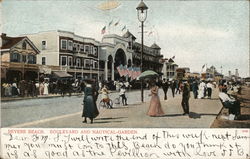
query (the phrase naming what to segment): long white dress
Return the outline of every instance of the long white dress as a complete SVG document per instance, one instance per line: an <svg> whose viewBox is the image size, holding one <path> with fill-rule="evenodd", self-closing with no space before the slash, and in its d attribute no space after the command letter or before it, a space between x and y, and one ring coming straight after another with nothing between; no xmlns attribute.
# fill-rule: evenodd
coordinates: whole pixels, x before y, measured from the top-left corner
<svg viewBox="0 0 250 159"><path fill-rule="evenodd" d="M206 84L203 82L201 82L199 86L198 97L198 99L200 99L204 97L204 91Z"/></svg>
<svg viewBox="0 0 250 159"><path fill-rule="evenodd" d="M49 94L48 89L49 83L44 83L44 95L48 95Z"/></svg>

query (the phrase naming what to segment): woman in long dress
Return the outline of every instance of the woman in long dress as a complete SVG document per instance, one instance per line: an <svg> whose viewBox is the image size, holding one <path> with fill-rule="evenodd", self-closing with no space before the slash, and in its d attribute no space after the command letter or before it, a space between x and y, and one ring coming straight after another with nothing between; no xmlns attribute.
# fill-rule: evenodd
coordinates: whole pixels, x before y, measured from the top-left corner
<svg viewBox="0 0 250 159"><path fill-rule="evenodd" d="M42 94L47 95L49 94L48 86L49 88L49 83L46 81L44 84L44 93Z"/></svg>
<svg viewBox="0 0 250 159"><path fill-rule="evenodd" d="M165 115L164 114L164 112L161 106L160 100L158 94L158 89L159 89L157 85L156 86L155 82L151 82L151 92L150 96L152 96L151 99L148 112L147 111L147 115L154 117L159 116Z"/></svg>
<svg viewBox="0 0 250 159"><path fill-rule="evenodd" d="M87 123L87 119L88 117L91 121L91 123L93 123L93 119L97 117L99 115L99 111L98 110L95 102L93 96L93 89L90 83L89 81L86 85L86 87L84 89L84 95L83 106L84 104L83 108L82 117L84 117L84 121L82 122Z"/></svg>

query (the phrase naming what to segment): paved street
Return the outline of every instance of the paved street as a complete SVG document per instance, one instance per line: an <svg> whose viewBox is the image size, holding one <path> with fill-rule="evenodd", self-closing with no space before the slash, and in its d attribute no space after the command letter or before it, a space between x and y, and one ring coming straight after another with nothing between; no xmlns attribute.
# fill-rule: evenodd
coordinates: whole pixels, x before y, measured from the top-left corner
<svg viewBox="0 0 250 159"><path fill-rule="evenodd" d="M141 104L140 101L140 91L132 91L127 93L129 106L114 105L116 109L100 109L100 115L94 120L94 124L87 123L82 123L81 113L82 109L81 102L82 104L82 96L63 97L40 99L24 100L20 101L6 102L2 103L2 127L38 127L47 128L51 127L62 128L70 127L74 128L93 127L121 127L144 128L153 127L158 128L209 128L222 106L217 97L219 95L217 90L213 91L213 99L194 99L191 93L190 106L190 116L182 116L183 111L180 104L181 102L181 95L177 95L174 99L170 94L170 89L168 93L168 101L163 101L163 92L161 89L159 92L163 109L166 114L162 117L150 117L146 115L148 109L150 97L148 96L149 92L148 90L144 92L145 103ZM112 93L111 98L113 99L117 97L119 93Z"/></svg>

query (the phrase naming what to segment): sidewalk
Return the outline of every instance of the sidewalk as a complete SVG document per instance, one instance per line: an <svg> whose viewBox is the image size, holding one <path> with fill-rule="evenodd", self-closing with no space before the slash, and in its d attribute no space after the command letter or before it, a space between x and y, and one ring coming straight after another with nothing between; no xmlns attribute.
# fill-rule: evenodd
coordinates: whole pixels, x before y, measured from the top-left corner
<svg viewBox="0 0 250 159"><path fill-rule="evenodd" d="M193 96L191 94L190 103L190 115L183 116L183 111L181 105L181 95L176 96L175 98L169 97L167 101L161 101L163 109L164 109L165 115L161 117L150 117L146 115L148 108L149 104L148 102L144 103L125 106L117 106L113 109L100 109L100 115L95 119L93 124L87 123L82 123L81 112L70 114L63 116L55 117L40 121L37 121L20 125L20 127L29 127L52 128L103 128L107 127L120 128L210 128L210 127L220 110L222 106L218 98L218 91L216 88L213 92L212 99L193 99Z"/></svg>

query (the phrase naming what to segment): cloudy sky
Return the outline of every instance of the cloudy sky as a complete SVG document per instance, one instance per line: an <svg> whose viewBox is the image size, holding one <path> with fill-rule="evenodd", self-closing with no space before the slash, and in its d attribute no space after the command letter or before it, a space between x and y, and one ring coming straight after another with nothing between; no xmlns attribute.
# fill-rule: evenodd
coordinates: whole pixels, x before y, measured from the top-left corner
<svg viewBox="0 0 250 159"><path fill-rule="evenodd" d="M207 64L207 66L214 65L220 73L222 67L223 74L227 75L230 69L234 74L237 67L241 76L249 76L249 1L229 1L225 0L221 1L212 0L183 1L172 0L170 1L164 0L159 1L147 0L143 0L149 8L147 19L145 23L145 44L152 45L155 41L162 49L162 54L167 58L174 56L177 64L182 67L190 67L192 71L200 72L202 65ZM138 0L118 0L120 5L115 9L108 11L104 11L97 8L105 1L89 0L58 0L54 1L44 0L39 1L37 0L4 0L2 3L2 31L11 36L16 36L27 33L35 33L40 31L53 30L57 29L74 32L78 35L95 38L97 41L102 39L101 29L106 26L106 34L111 33L122 35L126 31L121 31L124 26L133 34L137 37L137 41L140 42L140 24L137 18L136 8L140 1ZM119 21L118 25L114 27L114 23ZM111 27L107 27L112 20Z"/></svg>

